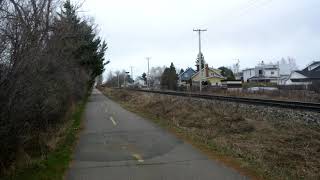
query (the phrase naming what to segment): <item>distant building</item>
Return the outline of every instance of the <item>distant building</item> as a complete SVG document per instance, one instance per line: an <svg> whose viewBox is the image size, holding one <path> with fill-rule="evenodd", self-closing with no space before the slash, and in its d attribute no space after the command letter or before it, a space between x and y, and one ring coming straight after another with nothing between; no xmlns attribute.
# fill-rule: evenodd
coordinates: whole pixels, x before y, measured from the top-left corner
<svg viewBox="0 0 320 180"><path fill-rule="evenodd" d="M179 77L178 81L178 85L181 86L188 84L191 82L191 79L194 74L196 74L196 71L189 67L189 68L186 69L183 73L179 74L178 79Z"/></svg>
<svg viewBox="0 0 320 180"><path fill-rule="evenodd" d="M243 80L244 82L248 82L249 79L255 76L255 69L253 68L246 68L248 69L244 69L242 72Z"/></svg>
<svg viewBox="0 0 320 180"><path fill-rule="evenodd" d="M243 81L246 82L265 82L278 83L278 81L280 77L280 72L279 65L270 64L266 64L262 61L259 65L254 68L251 68L243 70Z"/></svg>
<svg viewBox="0 0 320 180"><path fill-rule="evenodd" d="M203 68L202 73L202 81L205 82L206 82L212 85L221 85L221 81L226 79L225 77L221 75L221 70L217 69L211 68L208 67L208 64L205 64L205 68ZM198 85L200 80L200 71L199 71L193 75L192 78L193 85Z"/></svg>
<svg viewBox="0 0 320 180"><path fill-rule="evenodd" d="M320 81L320 61L315 61L317 62L313 62L301 71L293 71L288 78L285 83L285 85L310 85L314 83L316 81Z"/></svg>
<svg viewBox="0 0 320 180"><path fill-rule="evenodd" d="M248 79L250 83L251 82L265 82L278 83L278 80L280 76L279 71L279 66L277 65L271 65L273 64L267 65L262 62L260 65L256 66L254 70L255 70L255 76L252 77Z"/></svg>
<svg viewBox="0 0 320 180"><path fill-rule="evenodd" d="M289 79L290 75L280 75L280 77L278 81L278 85L286 85L287 80Z"/></svg>
<svg viewBox="0 0 320 180"><path fill-rule="evenodd" d="M134 83L134 86L136 86L140 88L146 88L147 86L144 80L140 78L137 78Z"/></svg>
<svg viewBox="0 0 320 180"><path fill-rule="evenodd" d="M235 79L236 80L243 81L243 72L237 72L239 73L234 73Z"/></svg>

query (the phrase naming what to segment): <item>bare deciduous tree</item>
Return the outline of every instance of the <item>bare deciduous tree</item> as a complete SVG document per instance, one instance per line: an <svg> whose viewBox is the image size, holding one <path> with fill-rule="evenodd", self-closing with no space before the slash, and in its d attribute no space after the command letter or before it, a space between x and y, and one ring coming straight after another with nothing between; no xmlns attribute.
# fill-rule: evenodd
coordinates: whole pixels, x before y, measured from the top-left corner
<svg viewBox="0 0 320 180"><path fill-rule="evenodd" d="M106 45L96 34L94 25L78 17L76 11L78 10L68 1L64 4L64 8L58 14L56 0L0 0L0 141L1 145L0 154L0 164L1 172L9 166L12 162L16 160L16 153L23 151L28 154L32 154L34 152L29 153L28 147L34 146L33 150L37 149L42 154L46 154L48 148L42 133L46 133L51 128L62 123L61 120L72 103L76 102L84 98L91 87L96 76L100 75L104 69L104 54L106 49Z"/></svg>

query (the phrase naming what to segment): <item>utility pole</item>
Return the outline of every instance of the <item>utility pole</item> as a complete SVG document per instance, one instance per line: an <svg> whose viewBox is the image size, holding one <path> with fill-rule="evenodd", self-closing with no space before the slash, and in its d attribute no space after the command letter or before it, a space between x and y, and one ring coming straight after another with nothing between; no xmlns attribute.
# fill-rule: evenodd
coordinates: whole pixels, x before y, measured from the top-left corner
<svg viewBox="0 0 320 180"><path fill-rule="evenodd" d="M126 72L124 75L124 79L123 88L125 88L126 84Z"/></svg>
<svg viewBox="0 0 320 180"><path fill-rule="evenodd" d="M278 87L280 84L280 77L281 79L280 72L280 64L279 60L277 64L278 68L277 67L278 73L277 71L278 75L277 73L278 79L277 77L278 80L277 81L278 85L277 83Z"/></svg>
<svg viewBox="0 0 320 180"><path fill-rule="evenodd" d="M130 66L131 70L131 76L132 80L134 80L133 73L133 66Z"/></svg>
<svg viewBox="0 0 320 180"><path fill-rule="evenodd" d="M199 82L200 87L199 85L200 89L200 94L202 90L202 81L203 77L201 76L203 76L202 69L203 69L202 67L203 59L201 55L202 55L201 50L201 32L207 31L207 29L195 29L192 31L198 32L199 40L199 63L198 61L199 65L199 80L200 84Z"/></svg>
<svg viewBox="0 0 320 180"><path fill-rule="evenodd" d="M150 66L149 68L149 62L151 58L152 57L146 57L148 65L148 69L147 80L147 86L149 89L150 85L150 81L149 83L150 79L150 68L149 70Z"/></svg>
<svg viewBox="0 0 320 180"><path fill-rule="evenodd" d="M125 72L124 77L124 88L126 88L126 78L129 73L130 72Z"/></svg>
<svg viewBox="0 0 320 180"><path fill-rule="evenodd" d="M118 81L118 88L120 88L120 80L119 73L117 73Z"/></svg>

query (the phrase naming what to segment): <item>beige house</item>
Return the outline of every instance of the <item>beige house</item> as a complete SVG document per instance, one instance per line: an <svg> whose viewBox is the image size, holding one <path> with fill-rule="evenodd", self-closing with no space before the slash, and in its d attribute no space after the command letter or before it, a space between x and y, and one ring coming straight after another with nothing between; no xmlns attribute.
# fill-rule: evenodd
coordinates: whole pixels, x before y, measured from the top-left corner
<svg viewBox="0 0 320 180"><path fill-rule="evenodd" d="M201 72L202 72L202 80L203 82L207 82L211 84L212 85L221 85L221 81L226 79L225 77L221 75L221 70L212 68L209 68L207 64L206 63L205 68L203 68ZM198 81L199 84L200 78L200 73L199 71L192 76L192 81L194 85L196 85Z"/></svg>

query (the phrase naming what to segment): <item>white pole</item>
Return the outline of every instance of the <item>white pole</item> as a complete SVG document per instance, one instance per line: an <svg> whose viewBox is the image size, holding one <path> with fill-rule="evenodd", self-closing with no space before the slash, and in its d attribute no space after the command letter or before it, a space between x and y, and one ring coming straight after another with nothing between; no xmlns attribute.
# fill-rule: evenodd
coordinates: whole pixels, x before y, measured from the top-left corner
<svg viewBox="0 0 320 180"><path fill-rule="evenodd" d="M150 85L150 81L149 83L150 79L150 74L149 65L150 57L146 57L148 65L148 69L147 80L147 86L149 89Z"/></svg>
<svg viewBox="0 0 320 180"><path fill-rule="evenodd" d="M117 74L118 76L118 88L120 88L120 78L119 80L120 76L119 78L119 73Z"/></svg>
<svg viewBox="0 0 320 180"><path fill-rule="evenodd" d="M123 85L125 89L126 83L126 72L124 75L124 85Z"/></svg>
<svg viewBox="0 0 320 180"><path fill-rule="evenodd" d="M199 73L200 77L199 75L200 81L200 87L199 85L200 89L200 94L202 91L202 78L203 80L202 75L202 63L201 48L201 32L200 30L198 31L199 37L199 71L200 75Z"/></svg>
<svg viewBox="0 0 320 180"><path fill-rule="evenodd" d="M280 83L280 64L278 60L278 76L277 74L278 78L278 86Z"/></svg>
<svg viewBox="0 0 320 180"><path fill-rule="evenodd" d="M200 94L202 91L202 81L203 77L202 70L203 67L202 66L203 58L202 60L201 45L201 32L204 31L208 31L205 29L195 29L192 31L196 31L198 32L199 40L199 80Z"/></svg>

